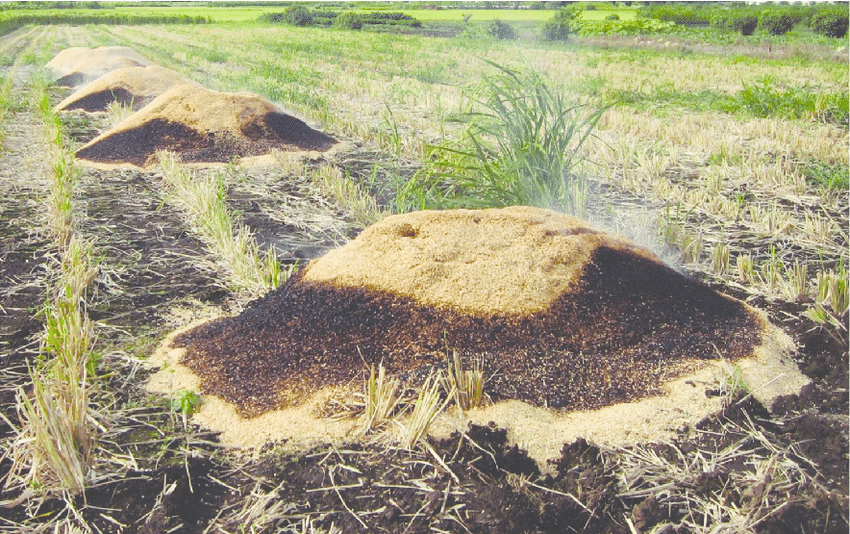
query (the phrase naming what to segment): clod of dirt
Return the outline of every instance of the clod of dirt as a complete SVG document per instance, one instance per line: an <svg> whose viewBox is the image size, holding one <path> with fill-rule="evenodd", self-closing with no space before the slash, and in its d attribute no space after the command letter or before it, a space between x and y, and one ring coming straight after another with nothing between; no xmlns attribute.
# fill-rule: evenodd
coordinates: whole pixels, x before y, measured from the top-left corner
<svg viewBox="0 0 850 534"><path fill-rule="evenodd" d="M153 63L131 48L119 46L109 46L91 49L86 47L74 47L63 50L44 66L59 87L78 87L93 81L110 72L120 68L138 66L148 66Z"/></svg>
<svg viewBox="0 0 850 534"><path fill-rule="evenodd" d="M301 403L309 394L326 386L343 386L360 377L364 366L383 364L389 371L417 383L429 369L444 364L446 348L457 349L464 357L481 356L488 381L484 390L494 401L516 399L535 405L573 410L594 409L658 394L663 384L720 357L732 361L751 357L777 333L759 312L667 267L652 254L622 239L601 232L572 217L534 208L517 207L501 209L422 212L389 217L364 231L357 239L313 262L277 290L256 301L237 317L216 320L176 338L187 350L182 362L200 377L203 391L236 404L245 416Z"/></svg>
<svg viewBox="0 0 850 534"><path fill-rule="evenodd" d="M334 138L311 128L302 121L285 113L270 102L252 93L226 93L209 90L197 85L176 85L156 98L145 107L79 149L76 155L81 161L110 164L131 164L142 168L151 163L157 151L166 150L179 153L183 161L189 163L226 163L237 157L257 156L267 154L273 149L288 151L302 150L326 151L338 142Z"/></svg>
<svg viewBox="0 0 850 534"><path fill-rule="evenodd" d="M176 85L194 82L174 71L155 65L145 66L135 66L116 69L104 75L73 93L56 106L57 111L82 110L88 112L103 112L113 101L125 106L129 106L138 111L157 97Z"/></svg>

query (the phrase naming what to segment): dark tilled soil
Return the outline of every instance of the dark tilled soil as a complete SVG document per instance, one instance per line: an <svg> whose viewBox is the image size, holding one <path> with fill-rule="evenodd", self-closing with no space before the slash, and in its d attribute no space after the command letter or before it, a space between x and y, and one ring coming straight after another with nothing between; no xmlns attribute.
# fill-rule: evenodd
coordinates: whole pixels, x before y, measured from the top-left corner
<svg viewBox="0 0 850 534"><path fill-rule="evenodd" d="M40 208L47 193L47 181L32 176L40 170L44 152L38 128L40 124L28 113L13 113L7 120L4 146L0 148L0 234L0 414L16 421L15 404L16 388L26 383L26 362L37 354L39 347L38 336L44 329L37 313L45 303L48 278L47 268L53 257L48 247L49 241L45 236ZM10 429L5 420L0 419L0 437L8 436Z"/></svg>
<svg viewBox="0 0 850 534"><path fill-rule="evenodd" d="M187 231L178 214L168 207L154 186L159 179L156 175L122 171L85 170L78 186L79 195L80 231L93 239L101 258L101 276L93 283L89 318L126 331L133 335L161 332L170 307L181 301L194 300L209 304L221 304L228 296L215 272L200 267L207 258L203 245Z"/></svg>

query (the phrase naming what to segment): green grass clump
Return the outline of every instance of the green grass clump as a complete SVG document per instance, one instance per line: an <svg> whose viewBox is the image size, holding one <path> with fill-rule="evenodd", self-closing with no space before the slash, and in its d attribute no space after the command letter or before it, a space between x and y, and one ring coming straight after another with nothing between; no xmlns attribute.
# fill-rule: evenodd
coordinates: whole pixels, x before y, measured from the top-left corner
<svg viewBox="0 0 850 534"><path fill-rule="evenodd" d="M436 146L433 151L432 164L423 176L416 177L398 192L401 208L478 208L526 205L553 209L578 215L583 213L586 200L586 182L573 168L580 148L607 107L584 113L583 106L572 103L551 87L541 75L533 71L521 72L490 63L500 71L488 77L473 92L472 100L477 109L460 117L457 121L467 126L463 138L459 143Z"/></svg>
<svg viewBox="0 0 850 534"><path fill-rule="evenodd" d="M809 162L804 166L803 171L806 178L806 182L810 185L817 188L823 188L829 191L845 191L850 188L850 170L846 164L831 164L820 162Z"/></svg>
<svg viewBox="0 0 850 534"><path fill-rule="evenodd" d="M479 406L483 399L484 374L483 369L483 363L481 359L474 361L470 369L464 369L458 352L453 350L451 359L447 359L447 373L443 381L444 389L449 397L453 396L455 402L459 409L465 411Z"/></svg>
<svg viewBox="0 0 850 534"><path fill-rule="evenodd" d="M386 368L381 364L376 375L374 366L370 366L369 377L365 382L364 393L364 411L362 415L364 433L385 428L397 411L402 400L399 390L400 382L399 378L388 378L386 374Z"/></svg>
<svg viewBox="0 0 850 534"><path fill-rule="evenodd" d="M774 80L765 78L750 84L745 84L743 89L738 96L742 108L759 117L778 116L801 119L815 119L830 123L847 124L850 111L847 93L819 93L806 86L797 88L789 87L782 89L778 88Z"/></svg>

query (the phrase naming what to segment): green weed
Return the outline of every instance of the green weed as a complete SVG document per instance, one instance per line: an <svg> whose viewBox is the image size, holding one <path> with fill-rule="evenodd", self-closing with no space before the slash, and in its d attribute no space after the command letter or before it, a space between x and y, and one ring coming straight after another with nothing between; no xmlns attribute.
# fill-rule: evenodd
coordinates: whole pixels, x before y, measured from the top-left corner
<svg viewBox="0 0 850 534"><path fill-rule="evenodd" d="M839 124L847 124L850 113L850 105L848 101L847 93L822 93L809 86L780 88L774 79L768 77L756 81L750 84L744 84L744 88L739 92L738 96L740 107L758 117L779 116L789 118L818 120L824 122Z"/></svg>
<svg viewBox="0 0 850 534"><path fill-rule="evenodd" d="M185 416L190 416L198 410L202 402L201 398L194 391L182 389L176 392L171 401L171 409Z"/></svg>
<svg viewBox="0 0 850 534"><path fill-rule="evenodd" d="M813 161L805 164L802 171L808 184L816 188L823 188L829 191L845 191L850 189L850 170L846 164L832 164Z"/></svg>

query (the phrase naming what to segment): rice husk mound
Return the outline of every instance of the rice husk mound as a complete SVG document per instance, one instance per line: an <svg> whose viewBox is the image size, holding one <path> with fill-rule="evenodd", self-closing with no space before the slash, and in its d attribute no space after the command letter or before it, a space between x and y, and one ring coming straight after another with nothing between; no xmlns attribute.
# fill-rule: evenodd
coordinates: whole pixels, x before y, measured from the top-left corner
<svg viewBox="0 0 850 534"><path fill-rule="evenodd" d="M215 319L176 337L172 347L185 347L181 362L199 377L201 391L235 404L242 417L252 417L274 409L298 405L318 389L359 384L366 366L380 364L415 386L432 368L444 365L447 350L458 350L464 359L482 357L487 382L484 390L493 401L515 399L539 407L559 408L565 411L589 410L660 394L664 384L721 357L731 361L752 357L764 345L788 347L770 340L781 334L757 311L669 268L651 253L621 238L598 231L577 219L530 207L482 210L431 211L392 216L372 226L347 245L311 262L280 288L251 303L238 317Z"/></svg>
<svg viewBox="0 0 850 534"><path fill-rule="evenodd" d="M253 93L228 93L213 91L197 85L176 85L156 98L152 102L111 129L100 135L78 150L75 156L80 160L99 163L114 164L128 163L142 168L151 163L157 151L166 150L179 153L183 161L189 163L227 163L234 157L244 157L264 155L276 148L284 151L306 150L324 151L336 144L336 140L325 134L311 128L302 121L283 112L272 103Z"/></svg>
<svg viewBox="0 0 850 534"><path fill-rule="evenodd" d="M152 65L152 62L129 47L118 46L98 47L100 48L74 47L66 49L59 53L44 66L52 74L52 78L58 86L76 88L93 81L114 70L127 67Z"/></svg>
<svg viewBox="0 0 850 534"><path fill-rule="evenodd" d="M65 111L80 110L88 112L103 112L113 101L137 111L175 85L195 83L193 81L174 71L154 64L146 67L134 66L113 70L81 88L66 98L56 106L56 111Z"/></svg>

